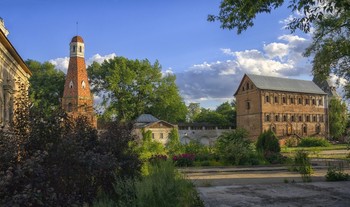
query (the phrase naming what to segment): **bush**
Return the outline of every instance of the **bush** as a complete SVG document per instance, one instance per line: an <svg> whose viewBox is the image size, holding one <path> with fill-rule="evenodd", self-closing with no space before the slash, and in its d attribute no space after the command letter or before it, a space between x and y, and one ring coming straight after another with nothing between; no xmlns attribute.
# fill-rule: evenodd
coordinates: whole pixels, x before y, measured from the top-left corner
<svg viewBox="0 0 350 207"><path fill-rule="evenodd" d="M167 150L167 154L170 156L174 156L172 155L183 153L183 146L180 141L178 131L175 127L174 129L172 129L169 135L169 138L165 148Z"/></svg>
<svg viewBox="0 0 350 207"><path fill-rule="evenodd" d="M345 173L344 172L342 168L338 167L339 168L335 167L329 167L327 173L325 177L326 177L326 181L345 181L349 180L350 177L349 174Z"/></svg>
<svg viewBox="0 0 350 207"><path fill-rule="evenodd" d="M285 146L288 147L296 147L298 144L298 139L294 137L290 137L292 138L287 138L285 142Z"/></svg>
<svg viewBox="0 0 350 207"><path fill-rule="evenodd" d="M300 144L299 142L298 147L327 147L332 145L327 141L327 140L323 138L309 137L304 137L306 138L302 138Z"/></svg>
<svg viewBox="0 0 350 207"><path fill-rule="evenodd" d="M311 182L311 175L313 172L313 170L311 164L310 159L307 152L302 150L298 150L295 155L294 162L294 166L295 168L301 175L303 182Z"/></svg>
<svg viewBox="0 0 350 207"><path fill-rule="evenodd" d="M173 161L175 164L175 166L182 167L188 167L193 166L195 158L195 155L193 154L179 154L181 155L177 155L173 156Z"/></svg>
<svg viewBox="0 0 350 207"><path fill-rule="evenodd" d="M276 164L285 162L286 158L287 157L282 156L280 152L281 150L278 139L277 138L275 134L270 130L264 132L259 136L256 144L256 148L259 153L262 154L267 161L272 164Z"/></svg>
<svg viewBox="0 0 350 207"><path fill-rule="evenodd" d="M230 164L237 165L252 164L252 161L256 161L256 159L251 159L257 156L254 150L253 146L251 142L248 138L248 134L246 130L242 129L237 129L234 131L225 133L220 136L217 140L215 144L215 151L223 161Z"/></svg>
<svg viewBox="0 0 350 207"><path fill-rule="evenodd" d="M171 162L168 161L164 162L160 162L159 165L150 165L150 174L139 180L125 180L115 185L113 196L109 197L104 196L94 203L94 207L115 206L128 206L146 207L150 206L155 207L161 207L165 206L172 207L199 207L204 206L197 193L193 184L185 179L179 172L177 172L174 166Z"/></svg>
<svg viewBox="0 0 350 207"><path fill-rule="evenodd" d="M34 108L29 109L20 105L15 115L16 119L12 129L6 133L1 131L0 138L0 152L8 151L4 155L0 154L0 206L81 206L91 204L99 191L109 192L113 190L114 174L125 177L139 176L140 163L137 154L133 153L129 146L129 142L134 140L130 125L111 124L110 128L98 138L96 130L90 126L85 118L81 117L73 122L61 111L52 112L50 116L42 116L42 112Z"/></svg>

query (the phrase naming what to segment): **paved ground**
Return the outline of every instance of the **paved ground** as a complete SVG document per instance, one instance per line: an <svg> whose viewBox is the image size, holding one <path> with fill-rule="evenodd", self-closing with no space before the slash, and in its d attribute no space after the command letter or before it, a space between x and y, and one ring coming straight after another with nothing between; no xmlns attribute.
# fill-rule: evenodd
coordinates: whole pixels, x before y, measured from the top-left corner
<svg viewBox="0 0 350 207"><path fill-rule="evenodd" d="M312 176L313 183L303 183L298 173L289 171L287 167L279 166L281 167L265 167L243 168L213 168L191 169L182 169L186 176L195 183L202 199L207 207L248 206L334 206L350 206L350 182L326 182L324 177L327 171L327 167L315 167L315 172ZM345 172L350 173L350 169L348 167Z"/></svg>

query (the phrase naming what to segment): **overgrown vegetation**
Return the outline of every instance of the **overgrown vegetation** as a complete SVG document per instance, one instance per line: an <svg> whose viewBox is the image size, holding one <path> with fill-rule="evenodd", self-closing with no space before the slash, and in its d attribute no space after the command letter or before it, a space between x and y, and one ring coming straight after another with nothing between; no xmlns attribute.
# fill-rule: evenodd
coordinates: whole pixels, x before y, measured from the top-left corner
<svg viewBox="0 0 350 207"><path fill-rule="evenodd" d="M259 136L256 144L256 148L259 153L261 153L268 162L274 164L282 163L284 162L286 158L282 156L281 151L280 145L278 139L274 133L270 130L264 132Z"/></svg>
<svg viewBox="0 0 350 207"><path fill-rule="evenodd" d="M128 206L132 207L134 206L141 207L145 206L160 207L166 206L171 207L199 207L204 206L191 182L186 180L175 168L171 161L161 161L156 164L151 164L149 168L150 174L140 179L134 179L124 180L121 184L117 183L114 184L114 190L111 197L102 196L94 205L94 207L119 206Z"/></svg>
<svg viewBox="0 0 350 207"><path fill-rule="evenodd" d="M304 139L303 137L298 145L298 147L328 147L332 145L326 140L327 139L316 137L305 137Z"/></svg>
<svg viewBox="0 0 350 207"><path fill-rule="evenodd" d="M311 182L311 175L313 172L313 167L312 169L310 158L308 157L308 153L302 150L300 150L296 152L294 159L294 169L300 173L302 178L303 182Z"/></svg>
<svg viewBox="0 0 350 207"><path fill-rule="evenodd" d="M98 191L109 192L113 189L112 183L116 182L115 175L123 177L134 177L139 175L140 163L137 154L133 153L127 144L135 138L130 134L131 126L114 123L98 138L96 130L90 126L85 118L81 117L73 122L62 112L58 110L47 115L35 108L28 108L29 103L27 99L21 98L16 101L17 108L12 129L0 132L0 153L0 168L0 206L80 206L92 204L97 195Z"/></svg>
<svg viewBox="0 0 350 207"><path fill-rule="evenodd" d="M246 130L242 129L237 129L234 131L225 133L218 138L215 144L215 151L222 160L227 163L233 165L255 164L259 164L259 159L258 161L257 155L254 150L254 146L248 138L248 134Z"/></svg>
<svg viewBox="0 0 350 207"><path fill-rule="evenodd" d="M343 168L341 166L337 167L331 166L333 167L329 167L327 172L326 177L325 175L327 181L345 181L349 180L350 177L349 174L345 173L344 172Z"/></svg>

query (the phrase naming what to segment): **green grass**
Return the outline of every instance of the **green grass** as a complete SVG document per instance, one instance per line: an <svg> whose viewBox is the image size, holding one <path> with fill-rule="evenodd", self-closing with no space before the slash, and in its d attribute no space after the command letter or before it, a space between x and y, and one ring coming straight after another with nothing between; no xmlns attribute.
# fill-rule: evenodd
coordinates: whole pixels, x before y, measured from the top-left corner
<svg viewBox="0 0 350 207"><path fill-rule="evenodd" d="M305 151L309 153L309 157L312 158L332 159L348 159L347 156L348 155L350 151L347 151L343 153L331 153L323 154L323 151L338 150L348 150L348 145L346 144L336 144L338 145L333 145L326 147L282 147L281 150L282 154L288 157L292 157L295 155L296 151L301 150Z"/></svg>
<svg viewBox="0 0 350 207"><path fill-rule="evenodd" d="M281 150L282 153L287 153L294 152L299 150L310 151L317 151L334 150L346 150L348 149L348 145L346 144L336 144L338 145L333 145L326 147L282 147Z"/></svg>

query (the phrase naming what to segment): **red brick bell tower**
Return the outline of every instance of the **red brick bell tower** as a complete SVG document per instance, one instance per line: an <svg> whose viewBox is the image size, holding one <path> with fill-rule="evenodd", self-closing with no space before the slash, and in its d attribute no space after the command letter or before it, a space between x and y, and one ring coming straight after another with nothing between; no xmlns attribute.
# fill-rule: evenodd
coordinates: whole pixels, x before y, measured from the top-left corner
<svg viewBox="0 0 350 207"><path fill-rule="evenodd" d="M81 116L87 117L90 122L92 126L97 127L97 120L93 108L93 97L90 90L84 56L84 42L81 36L76 36L72 38L70 45L70 57L68 69L66 78L65 82L64 91L62 99L62 107L68 114L74 118Z"/></svg>

